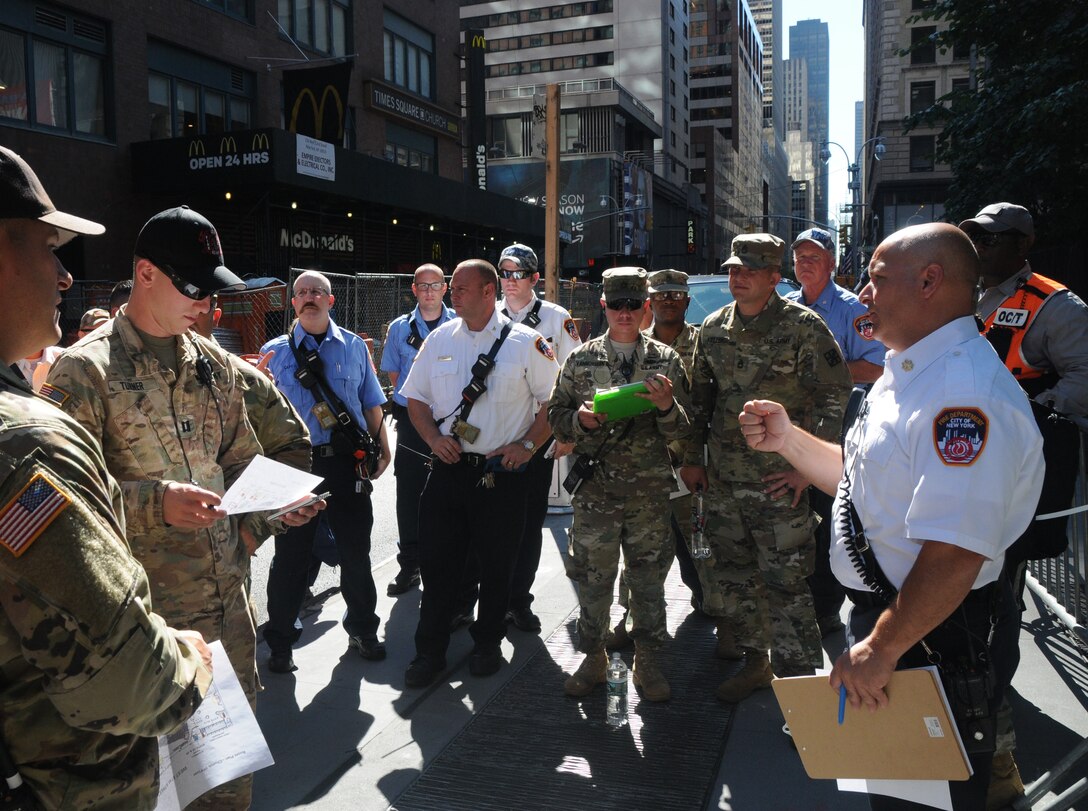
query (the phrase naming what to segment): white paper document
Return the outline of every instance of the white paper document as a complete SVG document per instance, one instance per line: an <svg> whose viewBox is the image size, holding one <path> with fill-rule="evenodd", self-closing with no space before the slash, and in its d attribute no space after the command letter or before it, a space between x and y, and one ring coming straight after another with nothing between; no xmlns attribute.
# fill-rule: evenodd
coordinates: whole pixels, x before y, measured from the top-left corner
<svg viewBox="0 0 1088 811"><path fill-rule="evenodd" d="M203 701L191 718L175 732L159 738L159 788L158 811L179 811L210 789L274 763L262 732L220 641L208 643L213 656L213 681Z"/></svg>
<svg viewBox="0 0 1088 811"><path fill-rule="evenodd" d="M229 515L268 510L276 510L302 498L312 491L316 491L323 479L319 477L258 455L251 462L224 495L220 505Z"/></svg>

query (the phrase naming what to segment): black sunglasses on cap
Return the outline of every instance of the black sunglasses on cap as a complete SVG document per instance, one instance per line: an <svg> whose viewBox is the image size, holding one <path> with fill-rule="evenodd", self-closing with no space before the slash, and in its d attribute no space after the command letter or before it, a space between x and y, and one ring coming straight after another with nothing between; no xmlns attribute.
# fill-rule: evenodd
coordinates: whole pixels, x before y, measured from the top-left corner
<svg viewBox="0 0 1088 811"><path fill-rule="evenodd" d="M504 270L499 271L501 277L505 279L520 280L530 278L533 274L526 270L519 269L517 270Z"/></svg>
<svg viewBox="0 0 1088 811"><path fill-rule="evenodd" d="M210 296L217 291L209 290L204 290L190 283L177 274L173 269L166 265L160 265L151 261L158 270L164 274L172 283L176 290L186 297L197 301L202 300Z"/></svg>
<svg viewBox="0 0 1088 811"><path fill-rule="evenodd" d="M606 302L606 307L611 310L616 311L620 311L624 310L633 311L641 310L644 305L644 300L631 298L624 298Z"/></svg>

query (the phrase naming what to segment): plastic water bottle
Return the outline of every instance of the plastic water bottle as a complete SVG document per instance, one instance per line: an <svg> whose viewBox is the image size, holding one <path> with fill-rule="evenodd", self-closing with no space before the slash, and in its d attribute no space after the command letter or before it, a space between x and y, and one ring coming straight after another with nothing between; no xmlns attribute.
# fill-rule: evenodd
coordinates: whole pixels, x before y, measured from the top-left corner
<svg viewBox="0 0 1088 811"><path fill-rule="evenodd" d="M607 697L606 722L610 727L618 728L628 724L627 706L628 684L628 668L618 652L613 652L607 671Z"/></svg>
<svg viewBox="0 0 1088 811"><path fill-rule="evenodd" d="M691 539L690 550L692 559L705 559L710 557L711 551L706 542L704 533L706 518L704 510L702 488L698 487L692 497L691 526Z"/></svg>

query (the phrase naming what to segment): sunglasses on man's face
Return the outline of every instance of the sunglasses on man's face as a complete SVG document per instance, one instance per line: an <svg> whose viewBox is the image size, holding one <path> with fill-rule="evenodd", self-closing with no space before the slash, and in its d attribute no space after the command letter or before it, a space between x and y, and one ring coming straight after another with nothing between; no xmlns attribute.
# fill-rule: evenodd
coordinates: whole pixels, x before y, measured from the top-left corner
<svg viewBox="0 0 1088 811"><path fill-rule="evenodd" d="M970 236L971 241L977 246L989 248L995 246L1003 237L1014 236L1019 236L1018 232L1010 231L996 233L986 232L975 234Z"/></svg>
<svg viewBox="0 0 1088 811"><path fill-rule="evenodd" d="M611 310L616 311L634 311L641 310L644 305L644 300L629 298L625 298L606 302L606 307Z"/></svg>
<svg viewBox="0 0 1088 811"><path fill-rule="evenodd" d="M520 280L529 278L533 275L529 271L521 269L513 270L508 270L504 269L500 271L501 277L505 279Z"/></svg>
<svg viewBox="0 0 1088 811"><path fill-rule="evenodd" d="M682 301L689 295L683 291L673 290L675 291L664 291L654 292L650 294L651 300L656 302L667 301Z"/></svg>
<svg viewBox="0 0 1088 811"><path fill-rule="evenodd" d="M187 298L198 301L207 298L212 295L215 291L204 290L197 286L190 283L184 279L168 266L159 265L155 265L171 282L177 291Z"/></svg>

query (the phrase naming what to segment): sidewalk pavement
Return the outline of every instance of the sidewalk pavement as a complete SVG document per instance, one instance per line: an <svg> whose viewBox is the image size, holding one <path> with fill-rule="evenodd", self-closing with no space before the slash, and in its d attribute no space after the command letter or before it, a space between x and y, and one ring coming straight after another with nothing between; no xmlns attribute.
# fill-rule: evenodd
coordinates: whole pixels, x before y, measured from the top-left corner
<svg viewBox="0 0 1088 811"><path fill-rule="evenodd" d="M495 675L481 679L468 675L467 662L473 641L464 629L454 634L447 658L449 667L444 678L427 690L404 690L403 674L414 655L413 635L418 617L419 590L395 598L385 597L385 585L397 571L394 558L374 567L379 596L378 609L389 654L383 662L368 662L349 651L340 620L345 605L337 592L303 619L303 636L293 655L298 669L287 676L266 671L267 646L258 646L258 660L265 689L258 697L258 719L277 763L255 774L254 811L300 808L369 810L394 807L399 796L528 660L543 648L543 640L563 624L578 605L573 586L564 573L560 551L565 545L569 516L550 516L545 525L544 548L534 590L534 609L544 625L540 636L512 630L502 649L508 663ZM771 690L762 690L738 705L718 775L706 789L706 809L722 811L851 811L868 808L864 796L838 792L833 781L809 779L781 729L783 721ZM1088 668L1082 655L1048 616L1041 617L1030 599L1020 643L1024 658L1015 682L1014 713L1019 735L1018 759L1026 782L1040 775L1088 734ZM479 790L479 809L489 809L485 775L465 774L465 786ZM656 808L655 794L668 792L668 785L646 785L644 809ZM841 635L825 640L825 652L835 654L844 647ZM561 679L554 684L541 684L539 689L562 691Z"/></svg>

